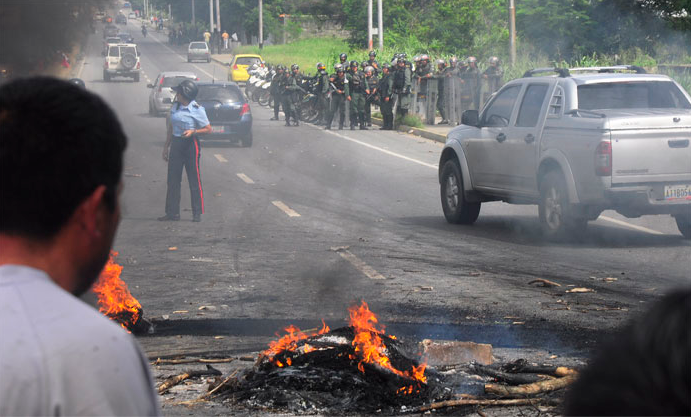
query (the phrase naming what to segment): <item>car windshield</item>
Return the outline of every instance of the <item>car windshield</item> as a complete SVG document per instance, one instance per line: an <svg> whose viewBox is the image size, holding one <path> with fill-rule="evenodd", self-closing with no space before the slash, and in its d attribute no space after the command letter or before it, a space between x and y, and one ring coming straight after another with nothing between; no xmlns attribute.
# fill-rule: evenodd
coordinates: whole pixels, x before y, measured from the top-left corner
<svg viewBox="0 0 691 417"><path fill-rule="evenodd" d="M261 59L260 59L256 57L238 57L236 61L237 66L238 65L244 65L261 64Z"/></svg>
<svg viewBox="0 0 691 417"><path fill-rule="evenodd" d="M202 42L196 42L190 44L190 49L207 49L206 43Z"/></svg>
<svg viewBox="0 0 691 417"><path fill-rule="evenodd" d="M688 100L674 83L665 81L648 81L646 82L619 82L588 84L578 86L578 108L586 110L609 109L622 109L671 108L686 109L691 108L691 104Z"/></svg>
<svg viewBox="0 0 691 417"><path fill-rule="evenodd" d="M193 80L197 77L187 76L167 76L163 78L162 88L163 87L171 87L179 85L182 80L189 79Z"/></svg>
<svg viewBox="0 0 691 417"><path fill-rule="evenodd" d="M242 102L242 94L237 87L217 85L205 85L199 87L199 91L196 101L213 100L224 102Z"/></svg>

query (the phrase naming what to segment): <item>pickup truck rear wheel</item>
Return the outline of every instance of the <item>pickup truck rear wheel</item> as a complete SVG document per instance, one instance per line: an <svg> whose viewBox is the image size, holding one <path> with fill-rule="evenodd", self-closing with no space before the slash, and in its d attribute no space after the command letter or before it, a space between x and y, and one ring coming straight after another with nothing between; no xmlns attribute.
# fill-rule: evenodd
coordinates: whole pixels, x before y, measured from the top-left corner
<svg viewBox="0 0 691 417"><path fill-rule="evenodd" d="M541 182L540 189L539 216L542 230L544 235L549 238L563 238L573 235L581 234L587 226L587 219L573 216L569 201L567 188L563 175L557 171L551 171L546 174Z"/></svg>
<svg viewBox="0 0 691 417"><path fill-rule="evenodd" d="M691 239L691 215L676 215L675 219L679 230L685 239Z"/></svg>
<svg viewBox="0 0 691 417"><path fill-rule="evenodd" d="M441 202L445 217L448 222L454 224L471 224L475 222L479 215L481 204L480 202L473 203L465 200L461 172L458 162L452 158L443 165L441 177Z"/></svg>

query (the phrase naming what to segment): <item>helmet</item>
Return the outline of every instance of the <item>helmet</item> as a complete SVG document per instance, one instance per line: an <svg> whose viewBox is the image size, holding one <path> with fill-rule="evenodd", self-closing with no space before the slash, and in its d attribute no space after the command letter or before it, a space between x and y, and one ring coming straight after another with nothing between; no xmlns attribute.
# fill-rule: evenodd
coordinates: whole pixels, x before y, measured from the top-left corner
<svg viewBox="0 0 691 417"><path fill-rule="evenodd" d="M374 68L371 66L366 66L364 70L364 71L367 75L368 73L370 74L374 72Z"/></svg>
<svg viewBox="0 0 691 417"><path fill-rule="evenodd" d="M319 70L325 69L325 65L321 62L319 62L316 64L316 68Z"/></svg>
<svg viewBox="0 0 691 417"><path fill-rule="evenodd" d="M172 87L172 90L181 95L185 98L189 100L194 100L197 95L199 90L197 84L191 80L186 79L181 82L178 86Z"/></svg>
<svg viewBox="0 0 691 417"><path fill-rule="evenodd" d="M364 69L368 66L370 65L366 62L368 61L362 61L360 64L360 66L363 70L364 72Z"/></svg>
<svg viewBox="0 0 691 417"><path fill-rule="evenodd" d="M477 59L473 56L469 56L466 61L468 65L469 64L472 63L476 63L477 61Z"/></svg>
<svg viewBox="0 0 691 417"><path fill-rule="evenodd" d="M357 68L359 64L356 60L351 60L349 66L352 68L353 67Z"/></svg>
<svg viewBox="0 0 691 417"><path fill-rule="evenodd" d="M405 60L407 58L407 54L404 52L402 53L400 53L399 56L400 58Z"/></svg>
<svg viewBox="0 0 691 417"><path fill-rule="evenodd" d="M369 57L376 57L376 51L373 50L369 52Z"/></svg>
<svg viewBox="0 0 691 417"><path fill-rule="evenodd" d="M493 56L489 58L488 62L492 65L498 65L500 62L499 58L495 56Z"/></svg>
<svg viewBox="0 0 691 417"><path fill-rule="evenodd" d="M446 66L446 61L443 59L437 59L437 61L436 62L438 66Z"/></svg>
<svg viewBox="0 0 691 417"><path fill-rule="evenodd" d="M429 55L425 54L424 54L420 56L420 61L429 61L430 59Z"/></svg>
<svg viewBox="0 0 691 417"><path fill-rule="evenodd" d="M85 84L83 80L79 78L71 78L73 79L69 79L68 82L76 85L82 88L86 88Z"/></svg>
<svg viewBox="0 0 691 417"><path fill-rule="evenodd" d="M413 57L413 61L416 63L418 63L420 61L420 57L421 56L417 55Z"/></svg>
<svg viewBox="0 0 691 417"><path fill-rule="evenodd" d="M285 71L286 67L282 65L279 64L277 67L277 70L284 71Z"/></svg>
<svg viewBox="0 0 691 417"><path fill-rule="evenodd" d="M345 53L341 53L339 57L340 61L342 62L346 60L347 60L347 54Z"/></svg>
<svg viewBox="0 0 691 417"><path fill-rule="evenodd" d="M343 65L339 63L334 66L334 70L337 72L344 72L344 67Z"/></svg>
<svg viewBox="0 0 691 417"><path fill-rule="evenodd" d="M398 62L398 58L394 58L391 62L392 67L393 66L396 66Z"/></svg>
<svg viewBox="0 0 691 417"><path fill-rule="evenodd" d="M384 63L382 66L382 70L384 70L385 69L390 70L391 66L387 63Z"/></svg>
<svg viewBox="0 0 691 417"><path fill-rule="evenodd" d="M458 63L458 58L454 56L450 58L449 61L450 64L454 65Z"/></svg>
<svg viewBox="0 0 691 417"><path fill-rule="evenodd" d="M291 71L294 71L299 70L299 65L297 64L292 64L291 67Z"/></svg>

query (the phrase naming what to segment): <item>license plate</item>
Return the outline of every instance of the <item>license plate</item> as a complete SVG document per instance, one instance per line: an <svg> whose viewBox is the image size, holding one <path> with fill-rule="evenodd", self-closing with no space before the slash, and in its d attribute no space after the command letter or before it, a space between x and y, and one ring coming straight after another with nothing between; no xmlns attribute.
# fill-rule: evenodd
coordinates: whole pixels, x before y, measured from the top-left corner
<svg viewBox="0 0 691 417"><path fill-rule="evenodd" d="M665 201L682 200L691 200L691 184L686 184L682 185L667 185L664 189L664 193Z"/></svg>
<svg viewBox="0 0 691 417"><path fill-rule="evenodd" d="M223 126L212 126L212 133L224 133L225 131L225 127Z"/></svg>

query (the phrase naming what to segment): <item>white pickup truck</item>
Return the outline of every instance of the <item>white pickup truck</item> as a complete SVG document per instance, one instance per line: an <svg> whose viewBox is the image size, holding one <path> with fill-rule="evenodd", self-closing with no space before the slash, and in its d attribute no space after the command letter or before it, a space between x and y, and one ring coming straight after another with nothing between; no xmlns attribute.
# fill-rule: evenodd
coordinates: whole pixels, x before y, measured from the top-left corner
<svg viewBox="0 0 691 417"><path fill-rule="evenodd" d="M542 231L549 237L562 237L584 230L588 221L596 219L604 209L612 209L627 217L655 214L673 215L684 238L691 238L691 96L668 76L649 74L634 65L576 69L546 68L529 71L521 78L509 82L498 91L481 111L469 110L463 113L462 124L449 133L439 162L439 175L442 205L446 219L452 223L471 224L477 220L482 202L495 201L523 204L538 204ZM557 73L549 76L535 76L546 72Z"/></svg>

